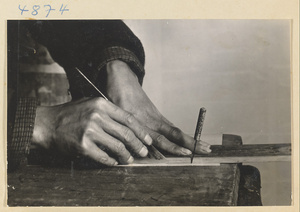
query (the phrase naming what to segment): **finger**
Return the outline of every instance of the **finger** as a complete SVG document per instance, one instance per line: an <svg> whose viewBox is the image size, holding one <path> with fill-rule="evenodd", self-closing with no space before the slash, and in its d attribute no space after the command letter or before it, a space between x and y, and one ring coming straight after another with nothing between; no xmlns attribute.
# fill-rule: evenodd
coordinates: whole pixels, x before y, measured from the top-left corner
<svg viewBox="0 0 300 212"><path fill-rule="evenodd" d="M119 162L123 164L127 164L132 163L134 159L133 158L123 143L111 136L98 127L98 130L96 125L90 128L92 129L87 130L86 134L89 138L89 139L95 143L101 147L99 148L104 148L106 149L118 158Z"/></svg>
<svg viewBox="0 0 300 212"><path fill-rule="evenodd" d="M84 143L84 148L83 153L84 155L89 157L97 162L98 162L104 165L110 166L114 166L118 164L118 162L114 159L110 157L103 151L97 147L97 145L88 139L86 139L82 142Z"/></svg>
<svg viewBox="0 0 300 212"><path fill-rule="evenodd" d="M201 144L200 145L210 148L211 145L208 143L204 141L200 140L201 141L197 141Z"/></svg>
<svg viewBox="0 0 300 212"><path fill-rule="evenodd" d="M185 148L181 147L174 143L170 142L167 138L162 135L151 130L148 131L153 139L153 145L163 150L176 155L191 155L192 153L191 151Z"/></svg>
<svg viewBox="0 0 300 212"><path fill-rule="evenodd" d="M164 135L171 141L179 145L187 148L193 151L194 151L195 140L191 137L182 132L179 128L172 126L169 125L165 123L163 123L160 125L160 129L159 131ZM209 144L203 141L198 141L196 147L195 152L198 153L207 153L211 152Z"/></svg>
<svg viewBox="0 0 300 212"><path fill-rule="evenodd" d="M204 143L202 142L207 143L203 141L197 141L196 146L195 153L199 153L197 154L202 153L207 154L211 152L212 150L210 149L210 145L208 146L202 144Z"/></svg>
<svg viewBox="0 0 300 212"><path fill-rule="evenodd" d="M127 148L131 150L136 154L141 157L144 157L148 155L148 150L143 144L128 127L121 125L108 117L107 116L107 121L104 122L102 127L104 131L118 139L124 143Z"/></svg>
<svg viewBox="0 0 300 212"><path fill-rule="evenodd" d="M151 137L145 129L140 124L133 115L123 110L117 106L112 103L108 101L108 103L106 109L107 114L113 119L118 122L128 127L133 131L137 138L138 138L147 145L151 145L152 143L152 139Z"/></svg>

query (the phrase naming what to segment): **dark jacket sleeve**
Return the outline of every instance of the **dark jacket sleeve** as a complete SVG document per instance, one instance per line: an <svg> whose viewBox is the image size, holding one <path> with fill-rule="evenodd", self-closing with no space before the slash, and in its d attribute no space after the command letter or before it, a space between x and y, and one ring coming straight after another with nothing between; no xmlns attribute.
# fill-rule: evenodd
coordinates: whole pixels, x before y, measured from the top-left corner
<svg viewBox="0 0 300 212"><path fill-rule="evenodd" d="M103 70L106 66L107 62L118 59L126 62L137 76L141 85L145 73L144 69L145 59L144 50L140 41L128 27L120 20L73 20L63 21L21 21L21 25L25 27L31 35L34 40L47 47L53 59L62 66L65 70L69 79L70 85L70 89L73 99L77 99L86 96L97 96L97 94L82 78L75 70L75 67L79 68L99 89L105 92L106 77Z"/></svg>

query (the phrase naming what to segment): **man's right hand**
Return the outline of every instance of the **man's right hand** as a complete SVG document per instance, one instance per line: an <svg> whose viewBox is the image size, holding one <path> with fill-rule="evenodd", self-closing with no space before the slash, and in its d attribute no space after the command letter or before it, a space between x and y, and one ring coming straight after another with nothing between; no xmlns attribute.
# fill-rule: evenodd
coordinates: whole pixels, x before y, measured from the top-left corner
<svg viewBox="0 0 300 212"><path fill-rule="evenodd" d="M151 145L153 141L146 131L138 122L133 115L123 110L109 101L107 101L102 98L85 98L78 101L70 102L58 106L46 107L41 106L37 108L34 130L33 135L32 143L47 149L54 149L63 153L71 155L78 154L86 156L102 164L110 166L116 165L119 163L124 164L128 164L133 162L132 154L144 157L148 154L148 150L144 144Z"/></svg>

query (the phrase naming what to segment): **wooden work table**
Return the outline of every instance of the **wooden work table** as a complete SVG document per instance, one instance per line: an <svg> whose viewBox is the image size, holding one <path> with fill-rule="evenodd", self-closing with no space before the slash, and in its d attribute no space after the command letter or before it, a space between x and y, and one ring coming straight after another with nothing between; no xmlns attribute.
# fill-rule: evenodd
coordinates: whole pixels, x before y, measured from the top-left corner
<svg viewBox="0 0 300 212"><path fill-rule="evenodd" d="M239 170L237 166L226 164L213 167L198 167L196 166L184 167L179 166L173 167L160 166L156 167L123 167L105 168L97 170L73 170L62 168L45 168L38 166L29 166L21 172L9 175L8 188L8 205L11 206L180 206L184 205L188 206L211 205L237 205L237 193L239 181Z"/></svg>
<svg viewBox="0 0 300 212"><path fill-rule="evenodd" d="M100 168L89 168L78 166L76 162L66 167L32 165L28 165L20 170L12 173L8 173L8 205L11 206L223 206L246 205L261 205L260 194L260 180L259 171L257 170L249 175L249 168L241 165L242 164L221 164L213 166L202 166L198 165L188 166L179 165L175 166L123 166ZM223 138L223 145L230 144L242 144L241 140L239 136L225 135ZM253 178L257 185L247 189L245 181L247 174ZM256 201L252 202L250 200L255 195ZM250 167L251 171L256 169L254 167Z"/></svg>

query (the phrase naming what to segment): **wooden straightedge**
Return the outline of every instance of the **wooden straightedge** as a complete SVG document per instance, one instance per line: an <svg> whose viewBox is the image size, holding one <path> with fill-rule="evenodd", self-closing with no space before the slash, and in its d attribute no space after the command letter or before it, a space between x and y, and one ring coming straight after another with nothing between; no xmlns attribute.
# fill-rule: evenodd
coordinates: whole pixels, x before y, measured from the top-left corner
<svg viewBox="0 0 300 212"><path fill-rule="evenodd" d="M157 160L150 158L141 158L135 159L134 163L126 166L216 166L222 163L240 163L263 162L290 161L291 159L291 144L260 144L256 145L215 145L211 146L212 151L210 154L196 155L192 164L190 157L182 157L166 156L166 158L161 160Z"/></svg>

